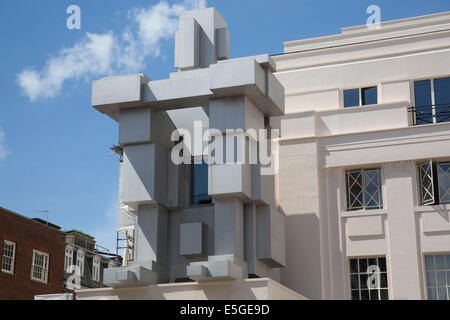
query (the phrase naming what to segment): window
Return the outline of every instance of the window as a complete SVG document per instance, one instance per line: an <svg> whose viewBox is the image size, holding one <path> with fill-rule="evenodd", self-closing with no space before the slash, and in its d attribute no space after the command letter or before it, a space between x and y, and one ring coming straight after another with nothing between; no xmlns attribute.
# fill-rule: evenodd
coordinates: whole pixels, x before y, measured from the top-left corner
<svg viewBox="0 0 450 320"><path fill-rule="evenodd" d="M344 90L343 92L344 100L344 108L360 106L364 105L368 105L377 104L377 88L375 85L374 87L360 88Z"/></svg>
<svg viewBox="0 0 450 320"><path fill-rule="evenodd" d="M427 291L427 296L428 300L450 300L450 252L445 254L428 254L424 256L425 274L426 283Z"/></svg>
<svg viewBox="0 0 450 320"><path fill-rule="evenodd" d="M45 253L35 250L33 250L33 256L31 272L31 279L45 283L47 283L48 279L48 273L49 255Z"/></svg>
<svg viewBox="0 0 450 320"><path fill-rule="evenodd" d="M381 179L381 168L373 168L371 169L359 169L346 171L347 208L348 211L360 210L381 209L383 206L382 200Z"/></svg>
<svg viewBox="0 0 450 320"><path fill-rule="evenodd" d="M212 199L208 194L208 165L203 160L202 163L197 164L195 163L192 164L191 178L191 203L195 205L204 204L208 204L212 203Z"/></svg>
<svg viewBox="0 0 450 320"><path fill-rule="evenodd" d="M2 266L1 270L6 273L13 274L14 274L15 256L16 243L5 240L4 242L3 253L2 262Z"/></svg>
<svg viewBox="0 0 450 320"><path fill-rule="evenodd" d="M74 252L72 248L70 247L66 247L65 252L65 269L67 273L71 273L73 271L72 267L73 263L73 252Z"/></svg>
<svg viewBox="0 0 450 320"><path fill-rule="evenodd" d="M93 259L92 279L94 281L100 282L100 262L101 261L100 257L96 256Z"/></svg>
<svg viewBox="0 0 450 320"><path fill-rule="evenodd" d="M414 86L415 106L411 108L414 113L415 124L418 125L433 123L437 123L450 121L450 77L445 78L431 79L415 81Z"/></svg>
<svg viewBox="0 0 450 320"><path fill-rule="evenodd" d="M419 179L419 183L420 205L431 205L446 204L450 203L450 161L444 162L438 162L430 160L424 163L420 163L418 166Z"/></svg>
<svg viewBox="0 0 450 320"><path fill-rule="evenodd" d="M83 275L84 273L84 258L85 256L83 251L79 250L78 249L77 256L76 264L77 268L77 273L78 271L80 275Z"/></svg>
<svg viewBox="0 0 450 320"><path fill-rule="evenodd" d="M349 260L350 272L350 278L351 300L388 300L388 281L387 276L386 261L385 257L375 257L371 258L354 258Z"/></svg>

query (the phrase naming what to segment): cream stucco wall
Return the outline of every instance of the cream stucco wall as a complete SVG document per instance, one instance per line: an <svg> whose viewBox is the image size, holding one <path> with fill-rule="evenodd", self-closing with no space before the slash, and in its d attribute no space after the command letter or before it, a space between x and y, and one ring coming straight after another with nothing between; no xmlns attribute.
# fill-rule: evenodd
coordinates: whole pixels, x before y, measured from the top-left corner
<svg viewBox="0 0 450 320"><path fill-rule="evenodd" d="M350 299L350 285L348 260L352 257L387 256L389 299L426 299L423 265L423 253L450 252L450 228L449 219L450 205L430 206L418 206L417 185L417 162L427 159L450 160L450 122L418 126L412 126L412 116L408 109L414 103L413 80L450 76L450 22L450 12L434 15L383 23L381 30L369 31L365 26L344 29L342 34L319 38L285 42L285 54L273 57L277 66L277 77L286 88L286 116L271 117L271 126L281 130L279 187L281 208L286 214L287 265L282 272L282 284L313 299ZM382 174L383 209L364 211L346 211L345 169L380 166ZM343 89L378 86L378 105L343 109Z"/></svg>

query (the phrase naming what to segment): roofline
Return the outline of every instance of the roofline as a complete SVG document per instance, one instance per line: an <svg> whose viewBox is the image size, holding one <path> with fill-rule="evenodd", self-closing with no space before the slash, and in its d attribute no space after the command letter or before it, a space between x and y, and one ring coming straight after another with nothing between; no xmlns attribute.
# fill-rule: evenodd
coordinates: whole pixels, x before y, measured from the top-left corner
<svg viewBox="0 0 450 320"><path fill-rule="evenodd" d="M4 211L8 213L12 214L27 220L29 221L45 228L51 229L65 235L65 232L54 228L49 225L45 225L36 221L32 220L32 218L30 218L18 213L5 208L0 206L0 211Z"/></svg>

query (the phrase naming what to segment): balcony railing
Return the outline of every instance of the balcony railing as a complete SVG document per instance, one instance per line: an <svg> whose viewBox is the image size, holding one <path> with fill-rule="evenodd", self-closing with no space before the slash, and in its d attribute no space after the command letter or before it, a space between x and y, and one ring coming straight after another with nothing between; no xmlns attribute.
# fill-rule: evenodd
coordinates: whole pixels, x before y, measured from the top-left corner
<svg viewBox="0 0 450 320"><path fill-rule="evenodd" d="M425 106L413 106L407 109L413 114L413 125L420 125L436 123L450 122L450 103L444 103L446 104L441 104Z"/></svg>

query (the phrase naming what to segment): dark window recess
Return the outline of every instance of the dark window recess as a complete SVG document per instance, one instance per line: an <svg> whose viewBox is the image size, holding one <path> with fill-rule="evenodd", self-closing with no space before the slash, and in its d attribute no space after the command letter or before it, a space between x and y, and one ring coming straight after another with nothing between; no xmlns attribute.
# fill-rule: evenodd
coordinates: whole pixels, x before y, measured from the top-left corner
<svg viewBox="0 0 450 320"><path fill-rule="evenodd" d="M195 163L192 164L191 168L191 203L195 205L208 204L212 203L212 199L208 194L208 166L203 160L202 163L197 164Z"/></svg>
<svg viewBox="0 0 450 320"><path fill-rule="evenodd" d="M350 89L348 90L344 90L344 108L359 106L359 89Z"/></svg>
<svg viewBox="0 0 450 320"><path fill-rule="evenodd" d="M376 86L372 87L360 88L344 90L343 94L344 98L344 108L360 106L361 105L370 105L378 103L377 96L377 87Z"/></svg>
<svg viewBox="0 0 450 320"><path fill-rule="evenodd" d="M414 117L414 124L419 125L446 122L450 121L450 77L445 78L431 79L415 81L414 86L415 105L410 108L410 112L412 112Z"/></svg>
<svg viewBox="0 0 450 320"><path fill-rule="evenodd" d="M377 104L377 87L370 87L366 88L362 88L361 90L362 100L362 105L370 105Z"/></svg>

